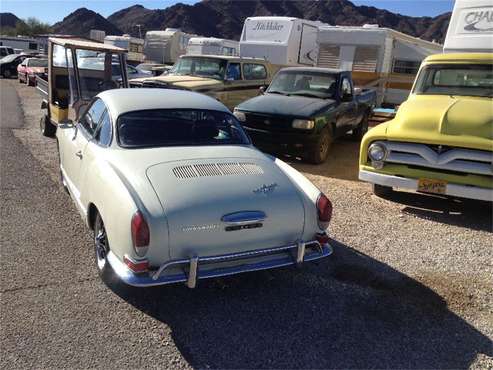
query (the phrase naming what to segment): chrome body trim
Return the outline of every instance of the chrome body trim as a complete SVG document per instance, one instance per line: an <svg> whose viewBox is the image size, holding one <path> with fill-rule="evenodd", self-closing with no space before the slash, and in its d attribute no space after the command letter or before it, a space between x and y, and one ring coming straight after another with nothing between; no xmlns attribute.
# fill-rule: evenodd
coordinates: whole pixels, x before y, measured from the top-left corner
<svg viewBox="0 0 493 370"><path fill-rule="evenodd" d="M459 148L452 148L440 153L433 150L430 146L425 144L385 141L375 141L387 148L388 154L385 160L386 163L393 163L426 167L453 171L481 175L493 176L493 152Z"/></svg>
<svg viewBox="0 0 493 370"><path fill-rule="evenodd" d="M238 212L227 214L221 217L221 221L230 225L243 225L253 223L263 222L267 217L265 213L261 211L241 211Z"/></svg>
<svg viewBox="0 0 493 370"><path fill-rule="evenodd" d="M193 288L197 285L197 280L232 275L245 272L256 271L292 265L324 258L332 254L333 250L329 243L321 245L318 241L300 242L290 245L215 256L195 256L185 259L171 260L160 266L157 270L146 273L136 274L129 270L125 264L121 261L110 251L107 258L116 275L126 284L137 287L144 287L162 285L181 282L185 282L188 287ZM240 263L226 266L215 266L213 264L236 261ZM178 268L178 271L169 271L173 268ZM265 260L267 256L273 257ZM244 261L251 258L251 261Z"/></svg>
<svg viewBox="0 0 493 370"><path fill-rule="evenodd" d="M360 180L376 184L393 187L407 189L417 191L418 187L418 180L416 179L402 177L382 174L363 170L359 170L359 177ZM476 187L477 186L470 186L448 183L446 189L446 195L454 196L464 198L480 200L493 202L493 189Z"/></svg>

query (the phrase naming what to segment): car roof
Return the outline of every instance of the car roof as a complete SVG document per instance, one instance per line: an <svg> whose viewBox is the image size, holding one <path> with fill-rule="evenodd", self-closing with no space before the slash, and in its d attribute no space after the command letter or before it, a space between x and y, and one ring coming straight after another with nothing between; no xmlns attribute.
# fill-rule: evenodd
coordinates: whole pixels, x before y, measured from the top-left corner
<svg viewBox="0 0 493 370"><path fill-rule="evenodd" d="M428 56L425 60L425 62L458 62L462 61L481 62L489 62L489 63L493 62L493 53L445 53L443 54L437 54Z"/></svg>
<svg viewBox="0 0 493 370"><path fill-rule="evenodd" d="M245 62L252 61L262 63L268 63L267 59L248 57L233 56L225 55L218 55L196 54L185 54L187 55L183 55L179 58L196 57L201 57L215 59L221 59L231 61L247 61Z"/></svg>
<svg viewBox="0 0 493 370"><path fill-rule="evenodd" d="M279 71L288 71L309 72L330 73L336 74L334 73L350 72L348 71L337 69L333 69L318 67L285 67L287 68L283 68Z"/></svg>
<svg viewBox="0 0 493 370"><path fill-rule="evenodd" d="M198 109L220 111L230 113L228 109L221 103L215 99L203 94L182 90L173 89L151 88L127 88L123 89L114 89L105 91L97 95L106 104L111 115L114 120L122 114L134 111L158 109Z"/></svg>

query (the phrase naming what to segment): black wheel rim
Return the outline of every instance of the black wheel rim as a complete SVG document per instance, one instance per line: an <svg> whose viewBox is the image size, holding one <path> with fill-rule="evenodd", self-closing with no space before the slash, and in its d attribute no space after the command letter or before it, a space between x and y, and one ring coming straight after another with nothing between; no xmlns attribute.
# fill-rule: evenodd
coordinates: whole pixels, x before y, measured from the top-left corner
<svg viewBox="0 0 493 370"><path fill-rule="evenodd" d="M109 251L108 241L107 240L107 236L104 225L101 220L97 224L94 240L95 244L96 261L99 270L103 270L106 265L107 261L107 255Z"/></svg>

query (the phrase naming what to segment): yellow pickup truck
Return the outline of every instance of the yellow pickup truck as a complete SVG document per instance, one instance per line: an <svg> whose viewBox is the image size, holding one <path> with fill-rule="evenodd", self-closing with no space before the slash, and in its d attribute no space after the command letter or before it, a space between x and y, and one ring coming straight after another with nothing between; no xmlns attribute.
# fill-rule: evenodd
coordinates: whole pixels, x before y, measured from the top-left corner
<svg viewBox="0 0 493 370"><path fill-rule="evenodd" d="M389 195L395 187L421 192L447 195L493 202L493 53L468 53L466 54L443 54L430 56L424 60L409 97L399 108L395 118L372 129L363 137L360 149L359 179L372 183L374 193L379 196Z"/></svg>

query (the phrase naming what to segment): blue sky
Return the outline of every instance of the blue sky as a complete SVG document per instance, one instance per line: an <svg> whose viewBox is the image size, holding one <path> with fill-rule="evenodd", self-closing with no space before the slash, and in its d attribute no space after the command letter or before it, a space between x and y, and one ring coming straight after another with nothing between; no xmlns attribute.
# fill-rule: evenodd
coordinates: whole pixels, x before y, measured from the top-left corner
<svg viewBox="0 0 493 370"><path fill-rule="evenodd" d="M149 9L165 8L179 2L190 4L197 2L197 0L184 0L180 1L172 0L89 0L82 1L78 0L0 0L0 12L11 12L15 14L20 18L26 18L30 16L34 16L43 21L51 24L63 19L68 14L81 7L85 7L95 11L106 17L116 11L139 3ZM390 11L406 15L417 16L435 16L452 10L453 6L453 0L356 0L352 2L358 5L363 5L386 9Z"/></svg>

